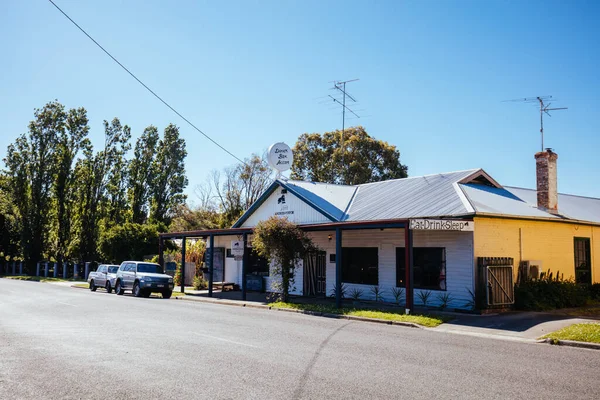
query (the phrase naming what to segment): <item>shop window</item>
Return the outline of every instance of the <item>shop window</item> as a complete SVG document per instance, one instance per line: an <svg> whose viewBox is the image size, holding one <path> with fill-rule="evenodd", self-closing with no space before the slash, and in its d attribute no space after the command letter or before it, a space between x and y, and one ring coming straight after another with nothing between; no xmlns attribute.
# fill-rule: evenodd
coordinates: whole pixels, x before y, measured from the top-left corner
<svg viewBox="0 0 600 400"><path fill-rule="evenodd" d="M351 248L342 248L342 281L345 283L365 284L372 285L378 285L378 247L351 247Z"/></svg>
<svg viewBox="0 0 600 400"><path fill-rule="evenodd" d="M577 283L591 284L591 268L590 245L590 238L574 238L574 246L575 268L575 278Z"/></svg>
<svg viewBox="0 0 600 400"><path fill-rule="evenodd" d="M413 287L416 289L441 290L446 290L446 253L445 248L431 247L424 247L422 248L413 248ZM404 246L396 248L396 287L405 287L405 273L406 275L405 250Z"/></svg>

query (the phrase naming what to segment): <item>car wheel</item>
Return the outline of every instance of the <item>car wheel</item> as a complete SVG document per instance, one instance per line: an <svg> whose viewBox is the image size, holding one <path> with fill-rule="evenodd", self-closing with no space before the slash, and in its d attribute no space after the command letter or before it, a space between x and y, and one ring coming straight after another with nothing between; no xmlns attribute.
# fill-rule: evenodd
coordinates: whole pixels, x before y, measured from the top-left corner
<svg viewBox="0 0 600 400"><path fill-rule="evenodd" d="M142 294L143 290L140 287L139 282L136 281L134 284L132 292L135 297L141 297L143 293Z"/></svg>
<svg viewBox="0 0 600 400"><path fill-rule="evenodd" d="M117 281L115 287L115 293L118 295L122 295L124 294L124 290L121 284L121 281Z"/></svg>
<svg viewBox="0 0 600 400"><path fill-rule="evenodd" d="M89 288L92 292L96 291L97 287L95 284L94 280L91 280L89 284Z"/></svg>
<svg viewBox="0 0 600 400"><path fill-rule="evenodd" d="M162 297L165 299L169 299L171 297L172 293L172 291L168 290L170 291L163 291L162 293Z"/></svg>
<svg viewBox="0 0 600 400"><path fill-rule="evenodd" d="M110 294L112 292L112 288L110 283L111 282L107 281L105 286L106 292Z"/></svg>

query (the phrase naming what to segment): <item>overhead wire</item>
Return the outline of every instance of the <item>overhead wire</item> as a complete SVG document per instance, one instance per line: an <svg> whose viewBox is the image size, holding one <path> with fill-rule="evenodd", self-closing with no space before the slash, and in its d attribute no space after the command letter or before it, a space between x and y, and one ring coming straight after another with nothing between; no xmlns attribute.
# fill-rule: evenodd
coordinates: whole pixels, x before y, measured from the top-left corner
<svg viewBox="0 0 600 400"><path fill-rule="evenodd" d="M102 46L67 14L52 0L47 0L71 22L95 44L115 62L148 91L172 111L207 139L234 158L244 164L247 163L235 155L205 133L185 117L143 82L134 74L120 62L109 52Z"/></svg>

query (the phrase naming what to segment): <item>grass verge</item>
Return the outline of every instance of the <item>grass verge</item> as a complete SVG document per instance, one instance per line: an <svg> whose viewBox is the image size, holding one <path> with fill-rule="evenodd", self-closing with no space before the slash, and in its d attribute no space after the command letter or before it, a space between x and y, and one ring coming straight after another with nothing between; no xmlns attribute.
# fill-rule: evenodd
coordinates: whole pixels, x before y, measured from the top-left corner
<svg viewBox="0 0 600 400"><path fill-rule="evenodd" d="M76 283L71 286L73 286L83 288L88 288L89 290L89 284L87 283Z"/></svg>
<svg viewBox="0 0 600 400"><path fill-rule="evenodd" d="M273 308L286 308L307 311L353 316L380 319L392 321L410 322L427 327L435 327L449 320L450 318L439 316L413 315L407 315L400 311L379 310L352 308L346 308L338 309L331 305L307 304L301 304L285 302L276 302L268 304Z"/></svg>
<svg viewBox="0 0 600 400"><path fill-rule="evenodd" d="M594 343L600 343L600 323L578 323L580 324L575 324L544 336L541 338L548 338L554 340L569 340Z"/></svg>

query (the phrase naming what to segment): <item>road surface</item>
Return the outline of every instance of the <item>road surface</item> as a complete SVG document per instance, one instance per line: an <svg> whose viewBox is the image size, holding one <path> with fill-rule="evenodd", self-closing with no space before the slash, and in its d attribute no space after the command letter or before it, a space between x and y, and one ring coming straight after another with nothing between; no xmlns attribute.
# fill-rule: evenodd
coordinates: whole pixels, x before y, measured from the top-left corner
<svg viewBox="0 0 600 400"><path fill-rule="evenodd" d="M596 399L600 397L600 351L520 343L394 326L348 321L281 312L158 298L142 299L41 283L0 279L0 399L330 399L537 398Z"/></svg>

